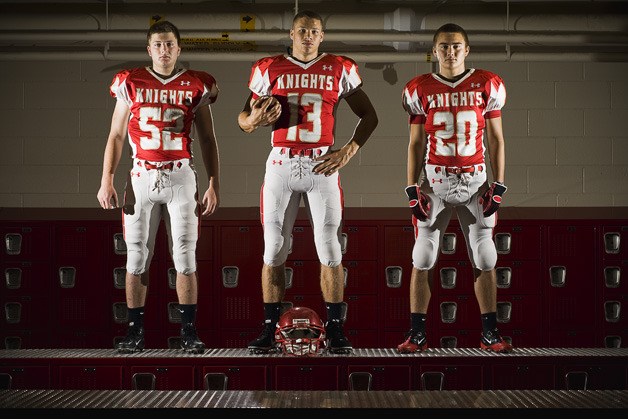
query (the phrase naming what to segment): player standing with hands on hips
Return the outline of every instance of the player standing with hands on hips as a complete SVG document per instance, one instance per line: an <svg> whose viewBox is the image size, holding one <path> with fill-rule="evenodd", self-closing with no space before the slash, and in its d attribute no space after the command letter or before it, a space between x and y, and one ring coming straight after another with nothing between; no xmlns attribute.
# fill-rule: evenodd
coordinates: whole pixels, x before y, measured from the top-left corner
<svg viewBox="0 0 628 419"><path fill-rule="evenodd" d="M505 84L498 75L485 70L465 68L465 60L470 50L468 36L463 28L449 22L437 29L433 38L433 55L438 58L439 72L417 76L407 83L402 94L402 105L409 115L409 138L406 193L409 199L415 233L415 242L412 254L413 265L410 286L411 329L397 349L403 354L427 349L426 324L427 312L431 294L431 286L427 272L435 266L443 236L455 208L466 241L467 249L474 271L474 290L480 309L483 332L480 337L480 348L496 352L508 352L512 350L511 344L504 340L497 329L496 308L496 269L497 253L492 237L502 196L508 188L504 185L505 153L501 114L506 98ZM483 137L485 128L493 181L489 185L487 178Z"/></svg>
<svg viewBox="0 0 628 419"><path fill-rule="evenodd" d="M340 238L342 225L343 197L338 173L368 140L378 123L376 112L369 98L361 88L362 82L356 63L347 57L318 52L324 36L322 17L311 11L302 11L295 15L290 32L292 43L291 53L260 59L253 65L249 82L251 93L238 117L238 123L243 131L250 133L259 127L273 124L271 139L272 148L266 163L266 171L261 193L261 219L264 231L264 251L261 277L265 320L263 329L258 338L249 343L248 348L256 352L265 352L276 349L274 334L285 292L285 267L290 245L290 237L302 196L308 208L312 223L317 254L321 264L320 282L327 313L326 332L328 349L335 353L346 353L352 351L352 343L344 336L342 312L344 293L344 276ZM351 139L341 148L333 151L335 124L335 109L343 98L359 119Z"/></svg>
<svg viewBox="0 0 628 419"><path fill-rule="evenodd" d="M176 288L181 316L181 349L193 353L202 353L206 347L197 335L195 324L197 308L198 284L196 269L196 248L200 227L200 215L211 215L219 205L219 158L210 105L216 100L219 91L215 79L206 72L177 68L176 63L181 51L179 31L174 24L161 20L150 27L147 34L147 51L152 60L151 66L121 71L115 75L110 90L111 95L117 99L105 152L100 190L97 195L101 208L108 209L120 207L113 181L127 134L132 154L132 164L125 191L122 216L127 253L125 286L129 320L127 336L115 346L117 350L124 353L144 350L144 310L148 285L142 282L142 277L146 276L153 250L155 232L162 216L168 215L171 250L176 271ZM192 154L192 130L194 124L209 181L209 185L199 204L196 166Z"/></svg>

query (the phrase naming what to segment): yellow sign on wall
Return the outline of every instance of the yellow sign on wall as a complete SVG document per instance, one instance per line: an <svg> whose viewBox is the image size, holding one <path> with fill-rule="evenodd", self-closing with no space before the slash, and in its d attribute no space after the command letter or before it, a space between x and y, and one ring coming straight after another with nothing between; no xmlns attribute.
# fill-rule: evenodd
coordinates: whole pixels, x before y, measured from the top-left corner
<svg viewBox="0 0 628 419"><path fill-rule="evenodd" d="M247 14L248 15L242 15L240 19L240 30L243 31L247 32L251 31L255 31L255 17Z"/></svg>
<svg viewBox="0 0 628 419"><path fill-rule="evenodd" d="M255 51L257 48L254 41L234 41L229 39L229 33L223 33L221 38L181 38L181 46L188 49L211 51ZM255 31L255 16L247 14L240 16L240 30L244 32L250 32ZM160 21L165 20L164 16L156 14L150 17L150 25Z"/></svg>
<svg viewBox="0 0 628 419"><path fill-rule="evenodd" d="M150 18L149 26L162 20L166 20L165 19L163 16L159 15L152 15Z"/></svg>

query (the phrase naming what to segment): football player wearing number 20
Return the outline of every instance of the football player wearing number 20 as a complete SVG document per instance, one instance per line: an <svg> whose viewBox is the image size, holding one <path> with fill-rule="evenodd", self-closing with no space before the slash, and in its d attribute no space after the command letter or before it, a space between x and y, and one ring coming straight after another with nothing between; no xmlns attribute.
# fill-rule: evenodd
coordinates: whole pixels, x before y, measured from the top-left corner
<svg viewBox="0 0 628 419"><path fill-rule="evenodd" d="M248 133L272 123L271 148L266 164L266 171L261 193L261 216L264 232L264 249L262 273L262 289L265 319L263 329L259 337L249 343L248 348L256 353L276 350L275 332L285 291L285 264L290 248L290 237L302 197L308 206L312 222L316 249L321 266L320 279L321 289L327 312L326 332L328 350L338 353L350 352L353 346L344 335L342 317L344 278L340 238L343 207L343 198L338 171L345 166L366 142L378 124L376 112L366 93L361 88L362 82L356 63L348 57L318 52L324 36L322 17L313 11L301 11L294 16L290 36L292 40L291 53L261 59L253 64L248 86L251 92L238 119L239 127ZM341 147L334 150L335 110L342 98L359 119L351 138ZM280 104L273 104L264 96L273 96Z"/></svg>
<svg viewBox="0 0 628 419"><path fill-rule="evenodd" d="M176 275L176 288L181 316L181 347L185 352L202 353L206 347L198 337L195 325L198 294L196 251L201 215L211 215L219 205L219 158L210 105L215 102L219 91L214 77L205 72L181 68L176 65L181 52L179 31L175 25L165 20L152 24L147 33L147 50L153 65L117 72L109 90L116 101L108 141L105 149L101 184L97 197L102 208L111 209L120 207L113 180L127 135L132 157L132 166L129 172L122 207L122 215L127 254L125 286L129 321L127 336L116 344L116 349L123 353L142 351L144 347L144 309L147 293L147 273L153 251L155 230L162 216L166 219ZM204 168L209 178L208 188L198 202L197 173L192 151L192 127L195 126Z"/></svg>
<svg viewBox="0 0 628 419"><path fill-rule="evenodd" d="M437 29L433 38L433 55L438 58L439 72L419 75L406 84L402 94L402 104L409 117L409 138L406 193L409 199L415 235L412 257L413 266L410 283L411 326L404 340L396 349L403 354L427 349L426 323L428 307L431 295L429 272L436 264L443 236L455 207L473 267L475 294L479 305L483 330L480 336L480 349L505 353L512 350L512 345L501 336L497 327L496 308L497 289L495 267L497 255L492 236L497 220L497 211L504 193L505 155L501 110L505 103L506 93L503 81L499 76L486 70L466 68L465 60L470 50L468 36L463 28L450 22ZM489 184L486 170L484 136L485 129L493 181Z"/></svg>

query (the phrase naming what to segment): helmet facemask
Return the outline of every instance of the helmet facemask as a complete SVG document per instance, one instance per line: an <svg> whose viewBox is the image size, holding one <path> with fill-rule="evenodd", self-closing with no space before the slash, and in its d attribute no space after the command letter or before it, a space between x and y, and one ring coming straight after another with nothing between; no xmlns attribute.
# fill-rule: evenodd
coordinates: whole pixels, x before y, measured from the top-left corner
<svg viewBox="0 0 628 419"><path fill-rule="evenodd" d="M303 307L295 307L285 312L281 317L275 332L275 340L280 346L283 354L293 356L316 356L324 348L325 342L325 330L321 320L314 311Z"/></svg>

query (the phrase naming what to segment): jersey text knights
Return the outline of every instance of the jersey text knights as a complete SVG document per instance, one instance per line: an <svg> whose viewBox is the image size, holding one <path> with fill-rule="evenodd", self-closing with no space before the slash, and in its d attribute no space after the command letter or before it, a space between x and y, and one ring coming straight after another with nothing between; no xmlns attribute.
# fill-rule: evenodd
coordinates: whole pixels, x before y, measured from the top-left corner
<svg viewBox="0 0 628 419"><path fill-rule="evenodd" d="M148 67L129 70L124 70L116 74L110 88L111 95L127 104L131 112L128 129L128 136L132 151L132 157L155 162L179 160L192 157L192 140L191 135L195 112L199 107L209 105L215 101L219 92L214 77L205 72L183 69L165 80Z"/></svg>
<svg viewBox="0 0 628 419"><path fill-rule="evenodd" d="M278 99L282 107L282 114L273 126L271 140L273 147L287 147L299 149L312 148L334 145L335 110L340 100L361 87L362 82L357 65L353 60L347 57L324 53L310 62L304 63L289 55L281 55L260 59L253 65L249 82L249 87L255 99L261 96L271 95Z"/></svg>
<svg viewBox="0 0 628 419"><path fill-rule="evenodd" d="M409 123L414 124L424 124L427 138L426 164L462 167L485 163L485 151L483 137L486 119L501 117L501 110L506 100L506 90L502 79L497 75L486 70L469 69L463 77L454 82L432 73L415 77L406 84L402 94L402 105L409 115Z"/></svg>

